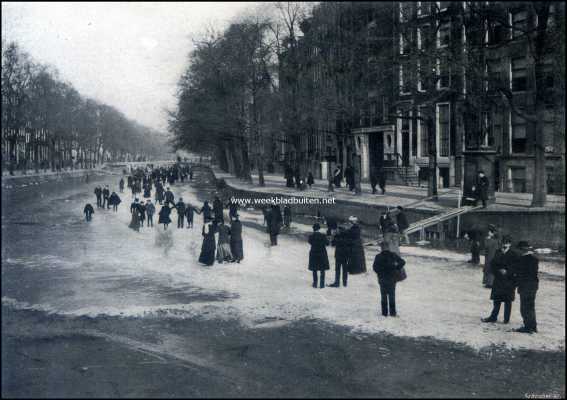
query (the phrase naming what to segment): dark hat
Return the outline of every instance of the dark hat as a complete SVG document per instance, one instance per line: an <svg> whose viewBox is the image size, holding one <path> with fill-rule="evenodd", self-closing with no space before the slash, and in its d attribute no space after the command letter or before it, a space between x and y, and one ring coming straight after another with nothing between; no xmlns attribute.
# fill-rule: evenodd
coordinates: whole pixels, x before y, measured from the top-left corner
<svg viewBox="0 0 567 400"><path fill-rule="evenodd" d="M519 241L517 245L517 248L523 250L528 250L533 248L531 247L527 241Z"/></svg>
<svg viewBox="0 0 567 400"><path fill-rule="evenodd" d="M312 226L312 227L314 231L319 231L320 229L320 224L316 223Z"/></svg>
<svg viewBox="0 0 567 400"><path fill-rule="evenodd" d="M504 235L502 239L502 243L512 243L512 238L508 235Z"/></svg>
<svg viewBox="0 0 567 400"><path fill-rule="evenodd" d="M488 230L495 232L497 229L497 227L493 224L489 224L488 226Z"/></svg>

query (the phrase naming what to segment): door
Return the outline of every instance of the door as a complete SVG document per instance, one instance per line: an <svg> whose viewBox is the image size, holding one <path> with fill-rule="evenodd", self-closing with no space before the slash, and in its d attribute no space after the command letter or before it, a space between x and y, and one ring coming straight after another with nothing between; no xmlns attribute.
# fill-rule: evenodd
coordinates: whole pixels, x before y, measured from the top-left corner
<svg viewBox="0 0 567 400"><path fill-rule="evenodd" d="M369 151L370 165L371 171L375 168L382 168L383 164L384 154L384 145L383 132L373 133L369 134Z"/></svg>
<svg viewBox="0 0 567 400"><path fill-rule="evenodd" d="M410 143L409 131L403 131L402 134L402 166L409 166L410 156Z"/></svg>

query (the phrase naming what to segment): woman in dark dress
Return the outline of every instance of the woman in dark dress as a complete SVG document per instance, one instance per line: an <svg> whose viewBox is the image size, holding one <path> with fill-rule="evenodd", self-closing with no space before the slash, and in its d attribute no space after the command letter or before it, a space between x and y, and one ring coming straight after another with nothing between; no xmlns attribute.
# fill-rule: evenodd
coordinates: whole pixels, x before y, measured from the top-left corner
<svg viewBox="0 0 567 400"><path fill-rule="evenodd" d="M314 233L309 237L308 241L311 246L309 257L309 264L308 269L313 273L313 288L317 288L317 271L320 271L320 288L325 288L325 271L329 269L329 265L328 256L326 251L326 247L329 243L327 236L319 232L321 226L317 223L313 225Z"/></svg>
<svg viewBox="0 0 567 400"><path fill-rule="evenodd" d="M215 252L216 248L215 241L215 231L216 229L213 223L209 222L203 226L202 232L203 240L200 256L198 261L203 264L209 266L213 265L215 260Z"/></svg>
<svg viewBox="0 0 567 400"><path fill-rule="evenodd" d="M170 212L171 214L171 209L168 204L165 204L160 210L159 215L158 224L164 224L164 230L167 229L169 223L171 223Z"/></svg>
<svg viewBox="0 0 567 400"><path fill-rule="evenodd" d="M349 256L348 265L348 272L353 275L362 273L366 272L366 267L364 250L361 237L361 230L356 217L352 216L348 218L352 225L348 231L348 235L351 245L351 251Z"/></svg>

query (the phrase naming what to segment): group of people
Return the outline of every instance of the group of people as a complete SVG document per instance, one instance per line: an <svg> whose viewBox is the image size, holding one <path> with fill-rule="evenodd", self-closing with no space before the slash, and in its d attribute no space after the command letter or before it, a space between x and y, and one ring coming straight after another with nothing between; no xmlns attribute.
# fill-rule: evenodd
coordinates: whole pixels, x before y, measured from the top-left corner
<svg viewBox="0 0 567 400"><path fill-rule="evenodd" d="M108 184L103 189L100 185L95 187L94 192L96 198L96 202L97 208L108 209L112 206L114 212L117 212L118 206L122 200L115 191L110 192ZM92 221L92 215L95 213L94 208L90 203L87 203L83 210L87 222Z"/></svg>
<svg viewBox="0 0 567 400"><path fill-rule="evenodd" d="M286 187L294 188L294 185L297 189L302 190L306 189L307 185L310 190L314 182L314 177L311 171L309 171L306 178L301 174L299 167L296 167L294 171L289 165L284 168L284 177L286 180Z"/></svg>

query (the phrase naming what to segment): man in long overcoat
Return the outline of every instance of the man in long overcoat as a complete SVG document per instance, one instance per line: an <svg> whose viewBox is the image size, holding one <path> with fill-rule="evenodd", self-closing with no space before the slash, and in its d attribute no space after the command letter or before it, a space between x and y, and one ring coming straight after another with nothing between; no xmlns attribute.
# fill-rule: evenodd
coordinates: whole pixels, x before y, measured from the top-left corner
<svg viewBox="0 0 567 400"><path fill-rule="evenodd" d="M381 242L382 252L376 255L373 265L373 269L377 274L381 297L381 310L383 316L396 316L397 314L396 310L395 295L396 284L395 273L405 265L405 261L394 252L389 251L389 242Z"/></svg>
<svg viewBox="0 0 567 400"><path fill-rule="evenodd" d="M476 206L478 200L482 200L482 207L486 209L488 197L489 181L485 175L483 171L479 171L476 181L475 186L473 186L473 191L475 195L476 200L474 205Z"/></svg>
<svg viewBox="0 0 567 400"><path fill-rule="evenodd" d="M348 262L351 249L351 243L347 232L344 226L339 226L338 233L333 237L332 244L335 248L335 282L329 286L334 287L340 287L341 275L342 270L342 282L344 287L347 287L348 275Z"/></svg>
<svg viewBox="0 0 567 400"><path fill-rule="evenodd" d="M97 208L103 207L102 206L102 189L100 186L96 186L94 190L94 194L96 195L97 203Z"/></svg>
<svg viewBox="0 0 567 400"><path fill-rule="evenodd" d="M535 302L536 294L539 287L538 268L539 270L539 261L532 252L532 248L527 241L520 241L517 247L520 254L514 270L514 276L520 298L520 309L524 324L523 327L516 329L516 332L525 333L537 333L537 328Z"/></svg>
<svg viewBox="0 0 567 400"><path fill-rule="evenodd" d="M273 205L269 210L266 218L267 220L267 231L270 237L270 242L272 246L277 246L277 236L279 235L282 223L282 217L280 209L277 205Z"/></svg>
<svg viewBox="0 0 567 400"><path fill-rule="evenodd" d="M308 269L312 271L313 279L313 288L317 288L317 283L318 279L317 272L319 271L320 275L319 284L320 289L325 287L325 271L329 269L329 262L326 247L329 243L326 235L319 232L321 226L317 223L313 225L314 233L309 236L308 241L311 246L309 254L309 262Z"/></svg>
<svg viewBox="0 0 567 400"><path fill-rule="evenodd" d="M230 245L233 257L238 264L243 258L243 253L242 230L242 224L239 219L239 215L237 213L233 219L231 223L231 228Z"/></svg>
<svg viewBox="0 0 567 400"><path fill-rule="evenodd" d="M515 298L514 291L515 293L514 268L518 260L517 254L511 249L511 238L505 237L502 242L502 249L497 251L494 258L491 263L491 269L494 276L490 299L493 301L493 309L489 317L482 319L482 322L492 323L496 322L500 309L502 303L504 303L504 323L509 323L512 307L512 303Z"/></svg>
<svg viewBox="0 0 567 400"><path fill-rule="evenodd" d="M348 270L349 274L358 274L366 272L366 265L364 251L361 236L361 230L356 217L352 216L348 218L351 225L349 229L347 234L350 242L351 248L348 261Z"/></svg>

